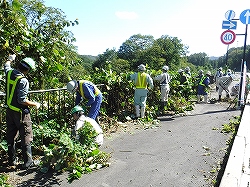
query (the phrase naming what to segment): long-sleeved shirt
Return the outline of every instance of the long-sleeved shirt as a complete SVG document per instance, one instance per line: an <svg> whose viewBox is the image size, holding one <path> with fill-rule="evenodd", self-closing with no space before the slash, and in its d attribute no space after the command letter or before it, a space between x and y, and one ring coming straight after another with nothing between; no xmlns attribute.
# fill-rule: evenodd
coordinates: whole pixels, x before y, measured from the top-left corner
<svg viewBox="0 0 250 187"><path fill-rule="evenodd" d="M77 92L76 94L76 98L75 103L77 105L81 102L82 98L86 98L88 101L86 105L87 106L89 106L95 102L95 87L93 83L89 81L87 81L82 84L84 95L83 97L80 93L81 92ZM80 86L79 82L77 82L78 86Z"/></svg>

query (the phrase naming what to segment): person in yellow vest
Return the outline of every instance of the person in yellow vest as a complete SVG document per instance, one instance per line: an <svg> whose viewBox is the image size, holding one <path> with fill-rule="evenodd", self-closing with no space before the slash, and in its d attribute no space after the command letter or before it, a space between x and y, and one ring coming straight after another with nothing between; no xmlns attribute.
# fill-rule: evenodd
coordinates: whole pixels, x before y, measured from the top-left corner
<svg viewBox="0 0 250 187"><path fill-rule="evenodd" d="M100 90L98 89L96 85L91 82L87 80L83 80L75 81L77 80L72 80L67 83L67 90L72 94L76 92L76 94L75 105L79 105L82 99L88 100L87 101L86 106L90 106L90 111L89 109L88 117L89 117L95 120L99 114L100 109L102 101L102 94Z"/></svg>
<svg viewBox="0 0 250 187"><path fill-rule="evenodd" d="M149 84L149 89L153 89L153 80L150 76L149 74L145 73L146 69L145 65L143 64L142 64L138 66L138 72L135 73L130 76L130 80L134 81L136 89L135 88L134 97L134 102L135 108L136 118L144 118L145 116L146 103L148 90L147 87Z"/></svg>
<svg viewBox="0 0 250 187"><path fill-rule="evenodd" d="M10 55L7 62L5 63L4 68L6 76L6 99L7 105L6 116L7 130L6 135L8 146L8 161L9 165L13 166L17 164L17 159L15 155L16 150L15 149L15 141L19 131L19 133L21 140L21 145L24 164L22 165L23 169L27 169L34 164L32 157L31 143L33 140L32 123L30 113L29 106L33 106L38 109L40 107L40 103L31 101L27 98L29 87L29 82L25 76L31 69L35 69L35 62L30 58L25 58L21 60L16 69L11 69L11 62L15 60L16 55Z"/></svg>

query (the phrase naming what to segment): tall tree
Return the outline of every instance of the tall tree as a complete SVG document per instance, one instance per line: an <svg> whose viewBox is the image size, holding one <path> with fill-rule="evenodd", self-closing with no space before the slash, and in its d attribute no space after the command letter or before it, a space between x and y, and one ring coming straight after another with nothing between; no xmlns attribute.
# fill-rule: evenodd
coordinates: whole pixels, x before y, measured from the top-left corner
<svg viewBox="0 0 250 187"><path fill-rule="evenodd" d="M147 49L151 48L154 42L154 40L153 36L149 35L144 35L138 34L132 36L121 45L118 51L118 57L125 60L129 61L131 63L131 67L136 68L140 63L144 63L140 60L144 53Z"/></svg>
<svg viewBox="0 0 250 187"><path fill-rule="evenodd" d="M56 74L66 68L71 64L78 61L78 55L76 51L76 47L72 44L75 40L72 33L66 30L67 26L78 24L78 21L67 21L63 12L58 9L47 7L43 4L43 1L37 0L11 0L1 2L1 6L5 6L6 8L0 10L0 16L1 20L0 25L0 33L1 37L0 41L1 51L1 58L6 59L8 54L17 54L17 61L27 56L32 57L38 64L37 70L31 77L34 83L36 83L31 85L36 88L47 88L54 87L59 82Z"/></svg>

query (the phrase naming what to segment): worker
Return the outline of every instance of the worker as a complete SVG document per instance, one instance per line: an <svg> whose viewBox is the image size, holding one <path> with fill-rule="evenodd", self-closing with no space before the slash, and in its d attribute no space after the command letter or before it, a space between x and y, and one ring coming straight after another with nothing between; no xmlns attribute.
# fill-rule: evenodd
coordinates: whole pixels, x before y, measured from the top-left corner
<svg viewBox="0 0 250 187"><path fill-rule="evenodd" d="M189 83L188 78L185 73L183 69L179 69L178 72L180 75L180 84L183 85L187 85Z"/></svg>
<svg viewBox="0 0 250 187"><path fill-rule="evenodd" d="M218 101L221 101L222 93L224 90L226 93L226 97L229 98L230 98L229 89L229 87L232 82L234 77L233 76L230 69L229 70L228 68L227 73L224 77L223 75L219 80L218 96L219 95Z"/></svg>
<svg viewBox="0 0 250 187"><path fill-rule="evenodd" d="M170 88L169 84L171 79L169 74L167 73L169 69L169 67L165 65L165 66L162 67L162 74L156 76L155 79L156 80L160 82L161 94L160 101L160 105L159 109L162 113L164 111L164 107L166 106L168 99Z"/></svg>
<svg viewBox="0 0 250 187"><path fill-rule="evenodd" d="M186 73L187 78L191 78L191 71L189 67L187 66L184 70L185 75Z"/></svg>
<svg viewBox="0 0 250 187"><path fill-rule="evenodd" d="M72 80L67 83L67 90L72 94L76 92L76 94L75 105L79 105L82 100L87 100L86 106L90 106L90 111L89 109L88 117L93 118L91 119L97 120L99 113L102 101L102 95L101 91L97 88L98 87L91 82L86 80L82 80L76 81L77 80Z"/></svg>
<svg viewBox="0 0 250 187"><path fill-rule="evenodd" d="M219 85L219 81L220 77L224 76L223 75L222 68L221 66L217 71L214 76L214 78L216 85L216 91L218 91Z"/></svg>
<svg viewBox="0 0 250 187"><path fill-rule="evenodd" d="M209 77L211 76L211 72L209 71L207 71L207 73L201 77L199 83L198 82L197 97L197 103L200 103L201 99L201 96L204 96L204 102L207 103L208 103L208 90L210 82L210 78Z"/></svg>
<svg viewBox="0 0 250 187"><path fill-rule="evenodd" d="M75 121L76 121L74 129L74 133L77 141L78 139L79 141L80 137L78 131L81 128L87 123L91 124L97 135L95 138L95 143L99 146L101 146L103 143L103 132L99 124L93 119L84 115L84 111L82 107L78 106L76 106L71 110L71 114L72 114Z"/></svg>
<svg viewBox="0 0 250 187"><path fill-rule="evenodd" d="M23 159L24 163L22 166L23 169L27 169L34 164L32 156L32 151L31 144L33 140L32 123L31 119L29 106L34 106L37 110L40 106L40 103L31 101L27 98L29 87L29 82L25 76L26 76L28 72L35 69L35 63L33 59L29 58L25 58L20 61L17 66L17 69L11 69L11 62L15 60L16 55L10 55L7 62L5 64L4 69L6 76L6 100L7 104L6 117L7 130L6 135L8 146L8 164L11 166L17 165L16 150L15 145L15 141L19 133L21 141L21 146Z"/></svg>
<svg viewBox="0 0 250 187"><path fill-rule="evenodd" d="M144 64L140 64L138 67L138 72L134 73L135 74L130 75L130 80L134 81L136 89L135 88L134 97L134 102L135 108L136 118L144 118L145 116L146 103L148 91L147 87L149 84L149 89L153 89L153 80L150 76L149 74L145 73L146 69L146 67Z"/></svg>

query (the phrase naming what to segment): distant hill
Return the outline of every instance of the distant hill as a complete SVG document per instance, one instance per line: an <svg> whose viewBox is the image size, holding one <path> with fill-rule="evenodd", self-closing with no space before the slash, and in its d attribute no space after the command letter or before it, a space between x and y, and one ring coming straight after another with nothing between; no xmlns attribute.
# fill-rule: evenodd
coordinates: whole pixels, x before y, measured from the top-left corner
<svg viewBox="0 0 250 187"><path fill-rule="evenodd" d="M94 61L97 59L97 56L87 55L80 55L83 59L87 59L93 62Z"/></svg>
<svg viewBox="0 0 250 187"><path fill-rule="evenodd" d="M213 56L209 57L209 60L216 60L220 57L216 57Z"/></svg>

